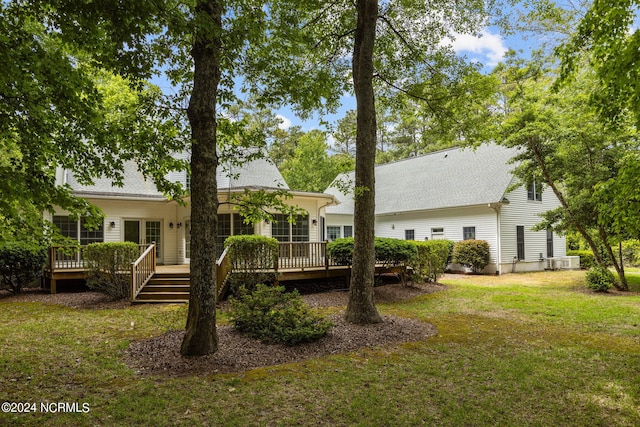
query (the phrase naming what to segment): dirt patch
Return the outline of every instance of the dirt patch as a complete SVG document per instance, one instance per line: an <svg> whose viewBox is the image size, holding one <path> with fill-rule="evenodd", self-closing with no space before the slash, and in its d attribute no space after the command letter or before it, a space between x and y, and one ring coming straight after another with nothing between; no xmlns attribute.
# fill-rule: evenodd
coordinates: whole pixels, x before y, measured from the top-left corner
<svg viewBox="0 0 640 427"><path fill-rule="evenodd" d="M418 284L410 283L405 286L399 283L393 283L374 288L374 301L377 303L390 303L397 302L413 298L424 294L428 294L444 290L447 286L438 284ZM303 295L303 299L312 307L342 307L347 305L348 297L348 291L342 290L340 291L334 291Z"/></svg>
<svg viewBox="0 0 640 427"><path fill-rule="evenodd" d="M61 305L72 308L85 309L113 309L129 307L131 304L129 300L116 300L102 293L89 291L77 292L67 292L52 294L47 290L39 288L25 288L21 294L14 294L8 291L0 291L0 303L5 302L36 302Z"/></svg>

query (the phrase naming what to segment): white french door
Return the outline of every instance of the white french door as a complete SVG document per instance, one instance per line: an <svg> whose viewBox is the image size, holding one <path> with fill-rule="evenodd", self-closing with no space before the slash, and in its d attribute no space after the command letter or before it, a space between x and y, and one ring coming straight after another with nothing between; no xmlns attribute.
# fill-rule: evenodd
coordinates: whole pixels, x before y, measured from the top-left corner
<svg viewBox="0 0 640 427"><path fill-rule="evenodd" d="M154 241L156 244L156 259L158 263L162 263L162 221L159 220L127 219L124 222L124 241L133 242L137 244L150 244Z"/></svg>

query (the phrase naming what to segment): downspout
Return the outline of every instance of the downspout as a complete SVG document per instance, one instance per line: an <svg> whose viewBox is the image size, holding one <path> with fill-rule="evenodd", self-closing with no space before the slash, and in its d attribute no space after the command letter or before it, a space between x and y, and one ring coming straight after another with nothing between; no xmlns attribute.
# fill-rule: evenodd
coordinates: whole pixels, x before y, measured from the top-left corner
<svg viewBox="0 0 640 427"><path fill-rule="evenodd" d="M335 204L335 198L331 198L333 199L329 202L323 205L318 207L317 210L316 217L318 222L320 223L321 213L322 209ZM322 234L321 234L318 229L316 232L316 238L318 242ZM322 226L322 224L319 225Z"/></svg>
<svg viewBox="0 0 640 427"><path fill-rule="evenodd" d="M500 205L499 205L494 209L496 213L497 235L497 250L496 271L496 275L501 275L501 232L500 209Z"/></svg>
<svg viewBox="0 0 640 427"><path fill-rule="evenodd" d="M501 224L500 217L501 209L502 205L510 203L504 196L501 201L497 203L489 203L488 206L493 209L496 213L496 233L497 231L496 239L497 243L496 244L496 276L501 274L501 259L502 254L501 241Z"/></svg>

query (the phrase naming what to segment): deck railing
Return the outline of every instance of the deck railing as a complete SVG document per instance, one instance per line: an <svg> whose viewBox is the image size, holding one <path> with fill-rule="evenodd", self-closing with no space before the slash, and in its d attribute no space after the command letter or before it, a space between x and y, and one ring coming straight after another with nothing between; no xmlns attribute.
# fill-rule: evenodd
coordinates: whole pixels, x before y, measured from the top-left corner
<svg viewBox="0 0 640 427"><path fill-rule="evenodd" d="M86 245L73 246L69 245L58 245L49 247L48 260L48 271L53 272L59 270L82 270L86 268L86 264L84 258L84 250L86 249ZM142 244L138 244L140 255L147 249L148 245Z"/></svg>
<svg viewBox="0 0 640 427"><path fill-rule="evenodd" d="M326 255L326 242L279 242L278 265L279 269L295 269L316 268L328 267L332 265L330 260Z"/></svg>
<svg viewBox="0 0 640 427"><path fill-rule="evenodd" d="M131 301L135 300L143 286L149 281L156 271L156 246L154 241L144 251L136 261L131 264Z"/></svg>
<svg viewBox="0 0 640 427"><path fill-rule="evenodd" d="M48 261L48 267L49 271L53 272L57 270L81 270L85 268L85 265L83 257L83 253L86 246L53 246L49 248Z"/></svg>
<svg viewBox="0 0 640 427"><path fill-rule="evenodd" d="M218 259L216 263L216 283L218 288L216 294L218 300L225 289L226 291L226 282L227 277L232 270L232 263L230 257L228 254L228 248L225 248L222 254Z"/></svg>

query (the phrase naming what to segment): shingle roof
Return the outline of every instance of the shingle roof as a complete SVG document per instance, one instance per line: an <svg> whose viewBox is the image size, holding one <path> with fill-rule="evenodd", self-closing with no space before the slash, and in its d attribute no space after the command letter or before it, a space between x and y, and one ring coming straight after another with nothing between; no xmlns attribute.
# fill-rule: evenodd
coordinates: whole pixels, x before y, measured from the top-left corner
<svg viewBox="0 0 640 427"><path fill-rule="evenodd" d="M95 179L93 185L81 185L70 172L68 183L77 194L84 195L97 195L109 197L129 197L149 199L163 199L164 195L157 190L155 183L151 180L146 180L139 171L135 162L129 161L124 164L124 178L122 187L113 186L112 181L106 178ZM217 170L218 190L242 187L273 188L281 188L288 189L287 185L276 166L269 159L261 158L246 163L239 167L229 169L219 166ZM184 182L184 173L178 174L173 178L181 177Z"/></svg>
<svg viewBox="0 0 640 427"><path fill-rule="evenodd" d="M454 148L404 160L377 166L375 171L376 183L376 215L384 214L486 204L501 202L512 180L511 170L515 166L508 161L516 154L515 150L492 144L484 144L475 150L468 148ZM340 205L327 208L328 214L353 214L353 194L343 194L333 184L326 191L340 200ZM355 180L352 172L337 178L347 182Z"/></svg>

